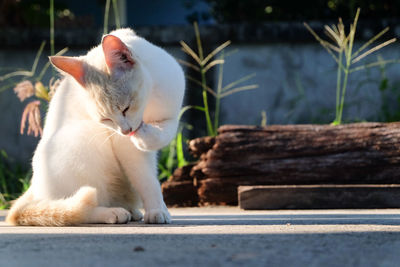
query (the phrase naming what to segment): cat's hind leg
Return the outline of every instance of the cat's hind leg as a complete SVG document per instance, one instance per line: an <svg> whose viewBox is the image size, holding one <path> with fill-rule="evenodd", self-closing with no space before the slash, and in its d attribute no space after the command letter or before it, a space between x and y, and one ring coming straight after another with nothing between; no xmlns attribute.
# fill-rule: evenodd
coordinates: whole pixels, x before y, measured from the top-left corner
<svg viewBox="0 0 400 267"><path fill-rule="evenodd" d="M84 223L125 223L131 219L130 213L120 205L115 205L111 201L107 185L113 182L113 177L119 173L119 167L113 155L112 149L108 141L110 134L95 124L88 122L81 123L79 122L65 126L50 138L43 139L36 150L33 162L34 173L30 190L33 202L21 201L19 205L21 213L14 214L25 214L29 221L13 224L36 225L52 225L56 226L73 225ZM31 216L32 220L27 217Z"/></svg>
<svg viewBox="0 0 400 267"><path fill-rule="evenodd" d="M86 223L95 223L116 224L127 223L131 220L131 216L130 212L123 208L115 207L101 207L97 206L97 191L94 187L84 186L79 189L74 195L66 199L54 200L43 199L41 200L32 200L31 192L29 190L15 202L8 214L6 219L7 223L14 225L49 226L63 226L76 225Z"/></svg>
<svg viewBox="0 0 400 267"><path fill-rule="evenodd" d="M77 192L70 197L56 200L46 199L34 199L31 188L15 202L7 215L6 222L13 225L49 226L64 226L81 224L86 222L88 216L97 204L97 196L96 189L92 187L86 186L80 188Z"/></svg>

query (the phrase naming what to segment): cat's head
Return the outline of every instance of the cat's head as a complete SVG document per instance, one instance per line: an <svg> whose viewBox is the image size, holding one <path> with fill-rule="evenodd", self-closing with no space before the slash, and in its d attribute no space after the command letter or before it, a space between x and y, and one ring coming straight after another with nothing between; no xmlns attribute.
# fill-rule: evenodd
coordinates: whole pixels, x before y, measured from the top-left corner
<svg viewBox="0 0 400 267"><path fill-rule="evenodd" d="M143 67L136 56L134 56L130 50L118 37L111 35L107 35L103 37L101 46L95 48L84 57L72 57L56 56L50 57L51 63L58 69L67 75L71 75L89 94L90 103L87 103L89 114L97 121L105 126L114 130L123 135L127 135L133 132L139 128L142 122L144 109L151 83L148 73Z"/></svg>

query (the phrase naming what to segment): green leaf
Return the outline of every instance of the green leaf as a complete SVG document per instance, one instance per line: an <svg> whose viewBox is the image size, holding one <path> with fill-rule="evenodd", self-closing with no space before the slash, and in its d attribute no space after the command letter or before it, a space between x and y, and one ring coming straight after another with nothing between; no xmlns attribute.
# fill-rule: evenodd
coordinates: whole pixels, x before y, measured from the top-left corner
<svg viewBox="0 0 400 267"><path fill-rule="evenodd" d="M381 91L385 91L388 87L388 80L389 79L385 78L383 79L382 79L379 86L379 90Z"/></svg>
<svg viewBox="0 0 400 267"><path fill-rule="evenodd" d="M177 155L178 167L182 167L187 165L189 163L185 160L184 156L183 147L183 139L182 130L180 130L177 135L176 140L176 151Z"/></svg>
<svg viewBox="0 0 400 267"><path fill-rule="evenodd" d="M8 155L5 150L1 150L0 153L3 158L6 159L8 158Z"/></svg>
<svg viewBox="0 0 400 267"><path fill-rule="evenodd" d="M159 163L158 166L159 170L161 170L161 171L158 177L159 179L159 180L170 177L173 174L167 170L163 165Z"/></svg>

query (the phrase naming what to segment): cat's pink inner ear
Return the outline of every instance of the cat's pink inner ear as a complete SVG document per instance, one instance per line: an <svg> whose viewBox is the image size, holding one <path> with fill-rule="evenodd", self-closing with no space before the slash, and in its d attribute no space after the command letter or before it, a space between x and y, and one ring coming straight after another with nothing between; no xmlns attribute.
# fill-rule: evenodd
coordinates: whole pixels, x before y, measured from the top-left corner
<svg viewBox="0 0 400 267"><path fill-rule="evenodd" d="M116 70L128 70L132 68L135 62L134 61L131 53L129 49L118 37L111 35L107 35L103 37L102 46L105 57L106 63L110 72L112 73Z"/></svg>
<svg viewBox="0 0 400 267"><path fill-rule="evenodd" d="M72 57L56 56L52 56L50 57L49 58L50 62L57 68L64 72L68 73L69 74L77 81L83 86L85 86L84 77L85 74L84 65L82 61L78 59Z"/></svg>

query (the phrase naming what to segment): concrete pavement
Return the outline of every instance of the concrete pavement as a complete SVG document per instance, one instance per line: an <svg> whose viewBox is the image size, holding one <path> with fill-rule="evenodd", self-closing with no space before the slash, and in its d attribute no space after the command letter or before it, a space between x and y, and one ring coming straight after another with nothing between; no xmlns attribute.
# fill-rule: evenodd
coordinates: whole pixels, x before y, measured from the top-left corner
<svg viewBox="0 0 400 267"><path fill-rule="evenodd" d="M148 225L141 223L131 223L127 225L93 225L57 228L45 227L11 227L4 223L5 211L0 211L0 266L364 266L400 266L400 210L333 210L283 211L242 211L236 208L213 207L215 208L196 208L170 209L174 220L172 225Z"/></svg>

